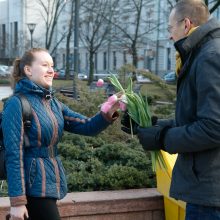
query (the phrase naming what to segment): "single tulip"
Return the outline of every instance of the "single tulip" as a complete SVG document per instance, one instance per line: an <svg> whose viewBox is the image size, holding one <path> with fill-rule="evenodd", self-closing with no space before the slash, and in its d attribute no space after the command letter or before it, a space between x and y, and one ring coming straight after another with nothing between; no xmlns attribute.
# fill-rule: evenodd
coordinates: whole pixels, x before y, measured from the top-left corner
<svg viewBox="0 0 220 220"><path fill-rule="evenodd" d="M110 103L114 104L118 99L118 97L114 94L115 95L111 95L108 99L107 101Z"/></svg>
<svg viewBox="0 0 220 220"><path fill-rule="evenodd" d="M122 110L120 111L126 111L127 107L125 103L120 101L119 103L120 107L118 107Z"/></svg>
<svg viewBox="0 0 220 220"><path fill-rule="evenodd" d="M123 94L123 96L122 94L120 98L121 102L122 102L127 104L128 102L127 103L127 98L125 94Z"/></svg>
<svg viewBox="0 0 220 220"><path fill-rule="evenodd" d="M112 106L112 104L108 102L106 102L102 104L101 109L102 112L107 113L110 109Z"/></svg>
<svg viewBox="0 0 220 220"><path fill-rule="evenodd" d="M98 87L102 87L104 84L104 83L103 79L99 79L96 83L97 88Z"/></svg>

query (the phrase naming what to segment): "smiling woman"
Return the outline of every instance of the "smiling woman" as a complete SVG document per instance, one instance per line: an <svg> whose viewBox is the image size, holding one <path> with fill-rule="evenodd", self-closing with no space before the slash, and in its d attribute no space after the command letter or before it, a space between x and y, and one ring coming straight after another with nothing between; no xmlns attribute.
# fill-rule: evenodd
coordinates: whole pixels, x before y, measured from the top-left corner
<svg viewBox="0 0 220 220"><path fill-rule="evenodd" d="M74 111L54 97L54 93L52 87L54 75L53 60L47 50L39 48L34 48L28 51L20 58L15 60L12 75L14 82L14 96L8 99L4 106L2 121L2 128L4 140L8 189L11 205L10 214L13 219L23 219L28 216L32 219L60 220L59 212L56 205L56 201L63 198L67 192L67 185L63 166L58 155L57 145L62 136L64 131L89 136L94 136L98 134L110 125L118 118L119 103L117 100L109 106L108 111L103 112L102 109L94 116L90 118ZM22 107L19 99L16 95L20 93L24 95L31 106L32 118L27 129L22 120ZM39 212L39 210L47 210L47 212Z"/></svg>
<svg viewBox="0 0 220 220"><path fill-rule="evenodd" d="M54 78L53 60L49 53L44 49L37 49L35 48L30 51L26 52L22 58L23 59L16 59L15 62L15 67L18 67L13 71L14 77L15 75L20 73L38 85L48 89L52 86L53 76ZM19 72L15 71L19 68Z"/></svg>

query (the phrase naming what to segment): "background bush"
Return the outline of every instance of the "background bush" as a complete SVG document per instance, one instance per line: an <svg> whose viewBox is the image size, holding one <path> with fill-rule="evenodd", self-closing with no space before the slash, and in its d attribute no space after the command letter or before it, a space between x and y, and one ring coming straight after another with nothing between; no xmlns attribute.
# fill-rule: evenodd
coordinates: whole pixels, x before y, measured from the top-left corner
<svg viewBox="0 0 220 220"><path fill-rule="evenodd" d="M59 145L59 151L62 156L63 164L65 168L68 182L69 190L74 191L108 190L125 189L133 188L154 187L155 185L155 176L151 170L151 162L148 154L144 152L142 148L139 144L136 139L129 139L124 142L117 142L111 141L101 138L102 134L98 135L98 137L87 137L65 133L63 137L63 141ZM106 133L104 137L107 137Z"/></svg>
<svg viewBox="0 0 220 220"><path fill-rule="evenodd" d="M62 141L59 145L59 150L62 156L62 160L66 171L69 190L70 191L110 190L135 188L152 187L156 186L155 174L152 173L150 156L149 152L144 152L136 138L137 137L131 138L131 135L128 135L121 131L120 118L96 137L88 137L65 133L63 137ZM80 97L79 101L73 100L58 94L57 97L75 111L90 117L96 114L100 108L100 104L106 100L106 96L103 90L101 89L91 93L86 85L81 83L77 84ZM171 92L167 92L161 91L162 82L160 81L154 84L159 88L151 90L156 92L152 93L148 97L148 89L153 87L153 85L150 86L146 85L147 88L143 88L142 92L150 99L151 109L152 113L160 116L161 117L166 117L173 113L174 106L155 106L155 100L160 100L160 93L164 94L167 93L166 102L171 96ZM162 89L166 90L166 86Z"/></svg>
<svg viewBox="0 0 220 220"><path fill-rule="evenodd" d="M155 174L151 171L151 162L149 152L144 152L142 148L135 137L133 138L121 131L120 118L100 134L95 137L88 137L72 134L65 132L61 141L58 146L62 161L66 171L69 192L78 191L108 190L127 189L133 188L154 187L156 186ZM77 87L80 97L79 101L68 98L58 93L56 95L59 100L67 105L73 110L89 117L94 115L100 110L100 104L106 100L106 96L104 90L100 89L95 92L90 92L85 82L77 82ZM141 93L148 98L152 114L165 118L168 116L173 115L174 105L160 106L155 105L155 100L173 101L175 88L164 84L160 79L158 80L150 75L146 75L152 80L156 82L152 84L144 84L141 88ZM60 88L64 85L72 85L72 82L58 80L54 82L55 87ZM7 184L4 183L3 188L0 192L2 196L7 196Z"/></svg>

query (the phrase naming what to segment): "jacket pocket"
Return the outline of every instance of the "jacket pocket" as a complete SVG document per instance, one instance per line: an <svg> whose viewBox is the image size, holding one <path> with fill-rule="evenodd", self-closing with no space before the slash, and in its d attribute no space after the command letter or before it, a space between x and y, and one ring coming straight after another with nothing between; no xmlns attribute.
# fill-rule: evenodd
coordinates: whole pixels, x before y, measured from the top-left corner
<svg viewBox="0 0 220 220"><path fill-rule="evenodd" d="M36 160L34 157L31 162L30 168L29 171L29 187L31 188L34 182L36 175Z"/></svg>
<svg viewBox="0 0 220 220"><path fill-rule="evenodd" d="M181 155L178 162L179 162L181 175L185 176L184 177L184 179L188 179L189 182L193 184L194 183L198 183L199 181L197 174L195 170L195 166L194 155L192 154L184 154L186 155Z"/></svg>

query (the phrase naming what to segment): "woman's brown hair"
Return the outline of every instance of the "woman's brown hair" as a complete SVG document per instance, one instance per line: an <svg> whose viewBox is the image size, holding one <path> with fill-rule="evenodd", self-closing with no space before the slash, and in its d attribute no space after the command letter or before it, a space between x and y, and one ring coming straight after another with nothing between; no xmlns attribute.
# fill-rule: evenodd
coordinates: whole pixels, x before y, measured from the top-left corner
<svg viewBox="0 0 220 220"><path fill-rule="evenodd" d="M34 53L43 51L48 52L46 49L42 48L32 48L24 53L24 55L20 58L16 58L13 63L13 67L11 77L12 75L12 88L14 88L15 84L21 79L25 77L26 77L25 70L24 72L24 67L27 65L31 66L33 61L34 61L35 57L34 58Z"/></svg>

